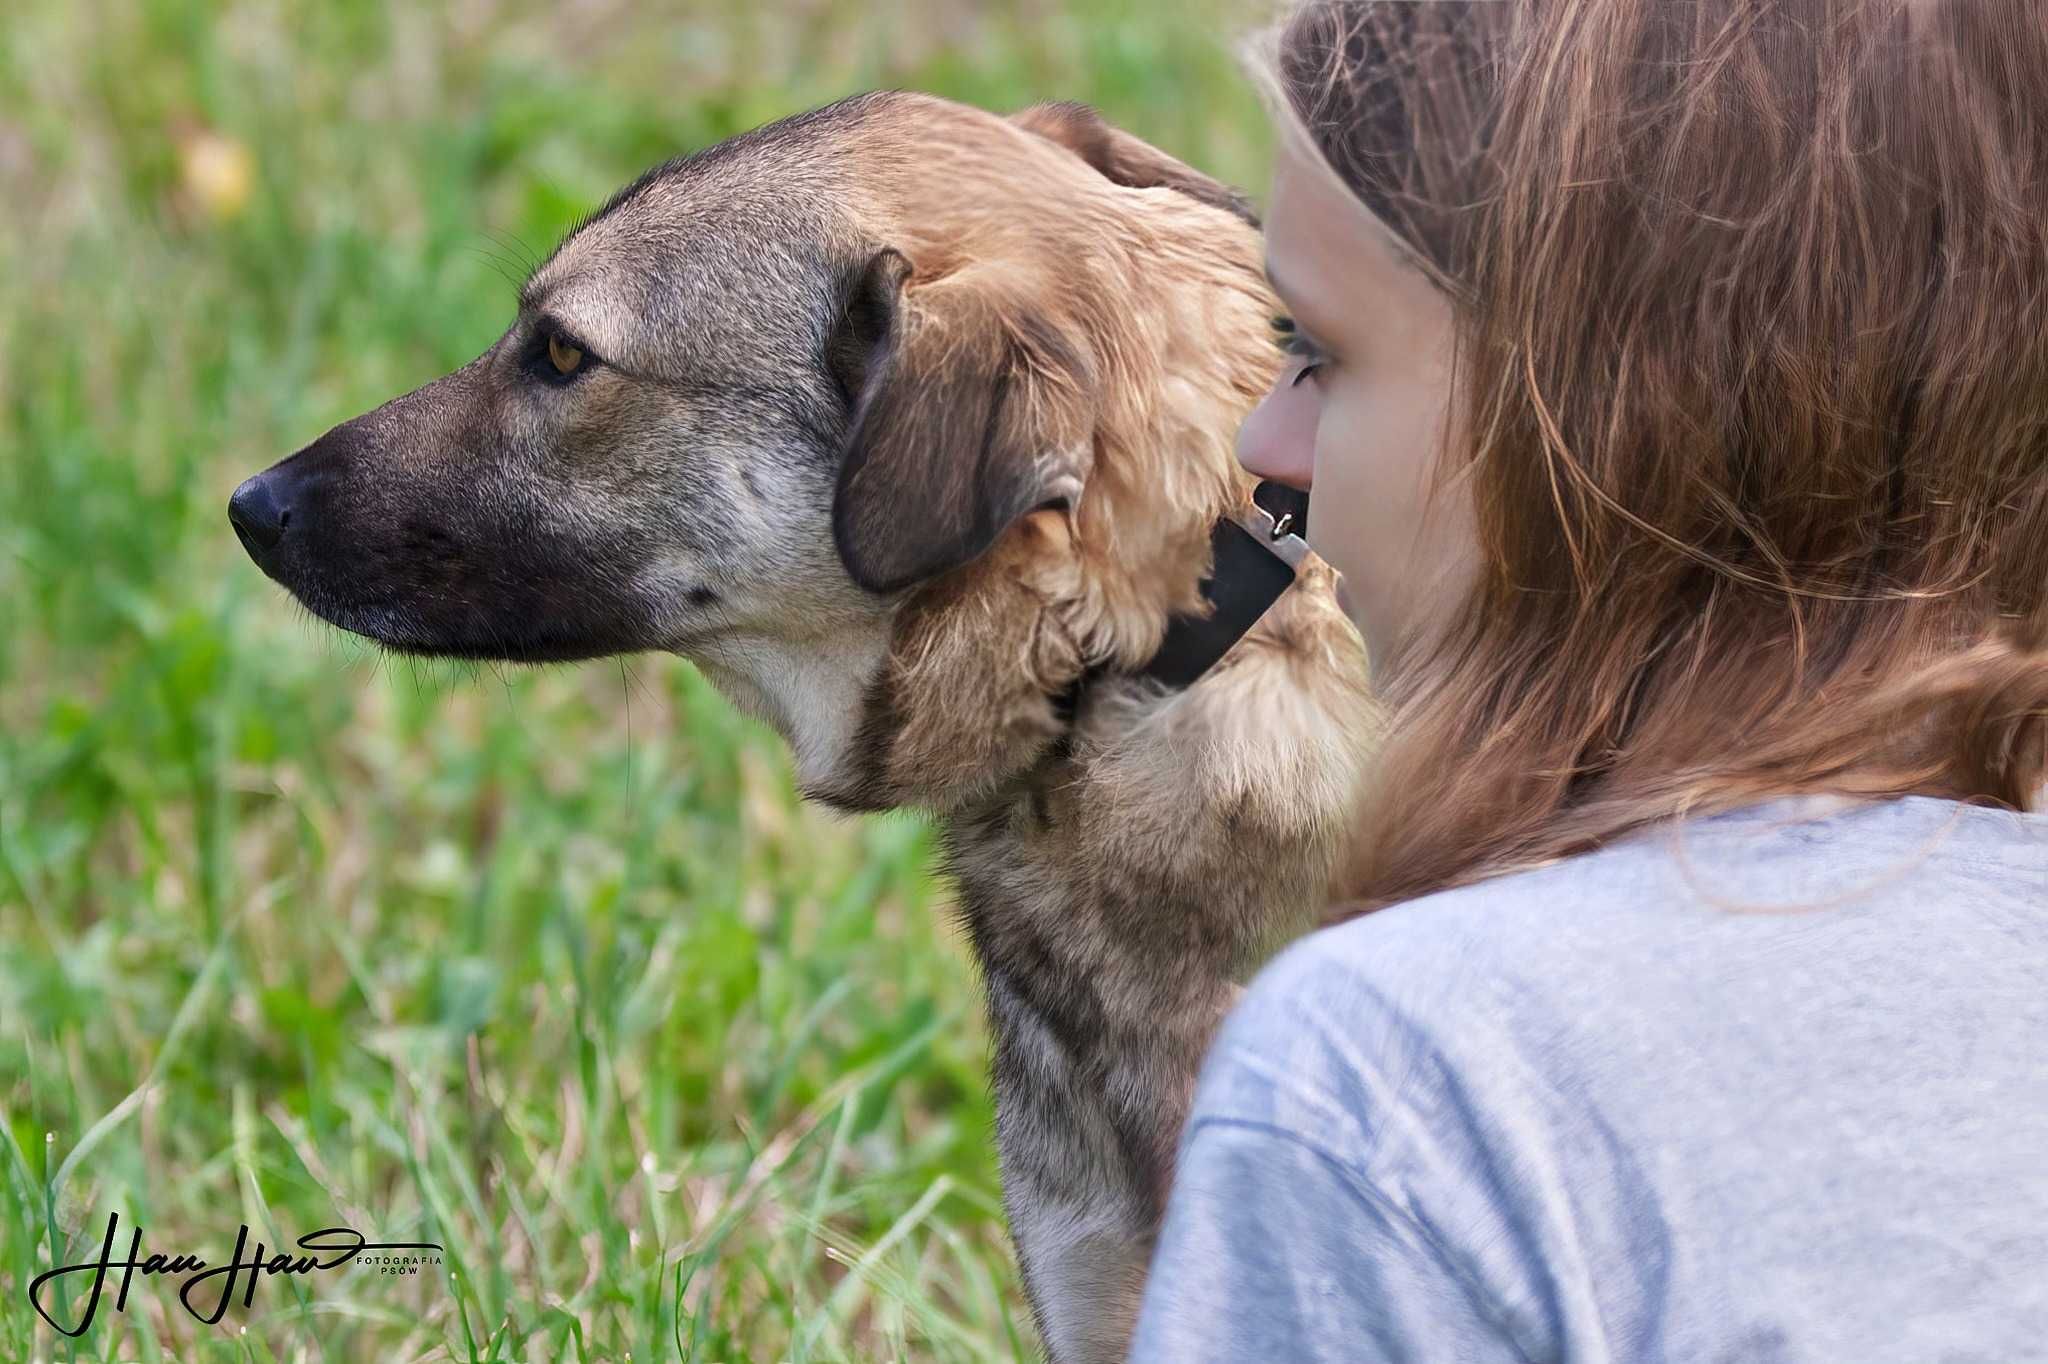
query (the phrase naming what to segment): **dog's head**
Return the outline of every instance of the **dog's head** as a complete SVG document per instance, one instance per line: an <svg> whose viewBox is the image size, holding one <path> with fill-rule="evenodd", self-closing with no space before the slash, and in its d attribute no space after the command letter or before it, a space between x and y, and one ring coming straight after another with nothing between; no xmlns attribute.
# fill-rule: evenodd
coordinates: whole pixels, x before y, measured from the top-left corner
<svg viewBox="0 0 2048 1364"><path fill-rule="evenodd" d="M925 96L864 95L742 136L647 174L571 235L521 289L517 319L490 349L462 369L340 426L235 491L230 518L254 560L321 617L399 651L540 662L662 648L695 658L715 682L792 738L806 786L844 804L948 803L945 791L998 779L1054 728L1050 700L1091 664L1137 665L1156 647L1169 613L1194 605L1211 519L1244 495L1230 437L1276 367L1255 227L1236 195L1076 106L1041 106L1008 120Z"/></svg>

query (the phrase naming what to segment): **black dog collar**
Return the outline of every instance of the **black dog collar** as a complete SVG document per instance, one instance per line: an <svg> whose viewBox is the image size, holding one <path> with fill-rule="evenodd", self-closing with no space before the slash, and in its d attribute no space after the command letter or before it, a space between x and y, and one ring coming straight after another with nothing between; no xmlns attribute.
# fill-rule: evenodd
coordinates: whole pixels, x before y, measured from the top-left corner
<svg viewBox="0 0 2048 1364"><path fill-rule="evenodd" d="M1207 616L1179 615L1173 618L1160 648L1140 673L1179 690L1195 683L1229 650L1292 584L1309 547L1299 534L1306 522L1308 494L1268 480L1258 484L1251 504L1218 520L1212 530L1213 568L1200 587L1212 610Z"/></svg>
<svg viewBox="0 0 2048 1364"><path fill-rule="evenodd" d="M1309 548L1300 534L1306 521L1309 494L1269 480L1258 484L1251 504L1219 519L1211 530L1212 570L1199 587L1212 609L1208 615L1178 614L1171 619L1161 647L1135 676L1148 677L1175 689L1186 689L1202 677L1292 585ZM1062 720L1071 720L1081 690L1105 671L1099 667L1091 670L1054 701Z"/></svg>

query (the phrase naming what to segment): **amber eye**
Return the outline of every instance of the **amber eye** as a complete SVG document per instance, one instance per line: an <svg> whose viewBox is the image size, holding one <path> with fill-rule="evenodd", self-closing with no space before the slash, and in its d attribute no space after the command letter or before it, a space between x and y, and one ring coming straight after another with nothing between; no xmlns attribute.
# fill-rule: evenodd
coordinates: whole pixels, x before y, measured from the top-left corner
<svg viewBox="0 0 2048 1364"><path fill-rule="evenodd" d="M550 336L546 344L549 358L557 372L564 376L573 375L583 363L584 353L580 348L570 344L555 336Z"/></svg>

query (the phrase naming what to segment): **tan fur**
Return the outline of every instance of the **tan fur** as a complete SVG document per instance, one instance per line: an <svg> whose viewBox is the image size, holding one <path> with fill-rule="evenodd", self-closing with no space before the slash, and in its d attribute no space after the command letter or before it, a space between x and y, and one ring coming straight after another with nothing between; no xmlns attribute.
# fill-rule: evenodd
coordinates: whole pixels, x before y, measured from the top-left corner
<svg viewBox="0 0 2048 1364"><path fill-rule="evenodd" d="M891 802L950 809L1018 771L1056 728L1049 700L1095 662L1136 669L1158 648L1170 613L1196 608L1212 522L1248 497L1251 481L1234 462L1234 430L1279 367L1267 328L1278 307L1264 284L1257 230L1172 188L1132 189L1106 180L1065 150L980 111L919 99L901 114L916 123L927 150L910 166L877 154L876 196L896 209L868 227L904 249L914 265L906 300L924 333L962 332L929 344L943 364L975 345L972 334L1029 309L1081 339L1095 368L1087 394L1050 382L1031 420L1063 438L1078 422L1056 406L1086 406L1087 432L1077 449L1055 439L1048 453L1082 482L1072 511L1035 513L979 561L926 587L902 609L891 656L898 727L887 765ZM919 533L916 505L903 508L902 535ZM974 306L943 296L968 278Z"/></svg>
<svg viewBox="0 0 2048 1364"><path fill-rule="evenodd" d="M1212 522L1250 493L1232 450L1235 428L1277 368L1256 230L1181 191L1116 186L1054 151L1025 152L983 115L916 112L935 149L888 187L914 269L909 298L930 300L924 326L944 329L945 284L971 275L1012 313L1035 312L1083 340L1092 387L1049 382L1038 413L1051 457L1083 486L1071 509L1030 514L981 559L913 593L896 616L886 667L888 714L869 802L918 805L951 815L947 853L990 985L1006 1193L1035 1310L1053 1356L1062 1362L1122 1358L1199 1060L1239 981L1274 947L1310 924L1325 898L1370 740L1363 646L1334 600L1332 573L1319 560L1209 676L1181 695L1114 679L1092 688L1057 759L1046 753L1063 728L1050 701L1093 664L1135 670L1158 648L1169 614L1197 606ZM1092 1032L1092 1054L1079 1058L1045 1021L1062 1006L1005 1000L1017 974L1077 1001L1067 1021ZM1066 443L1082 402L1093 427L1085 448ZM990 326L988 311L969 311L959 326ZM915 506L903 509L902 534L917 534Z"/></svg>

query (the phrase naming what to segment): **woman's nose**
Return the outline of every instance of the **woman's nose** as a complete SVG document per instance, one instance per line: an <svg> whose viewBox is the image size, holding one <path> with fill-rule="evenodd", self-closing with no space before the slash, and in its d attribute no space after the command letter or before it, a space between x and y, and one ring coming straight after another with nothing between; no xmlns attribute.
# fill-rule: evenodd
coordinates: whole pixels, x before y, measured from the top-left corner
<svg viewBox="0 0 2048 1364"><path fill-rule="evenodd" d="M1306 491L1310 488L1313 473L1316 424L1314 396L1283 386L1275 388L1244 420L1237 435L1236 453L1239 464L1254 475Z"/></svg>

